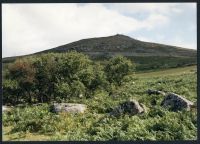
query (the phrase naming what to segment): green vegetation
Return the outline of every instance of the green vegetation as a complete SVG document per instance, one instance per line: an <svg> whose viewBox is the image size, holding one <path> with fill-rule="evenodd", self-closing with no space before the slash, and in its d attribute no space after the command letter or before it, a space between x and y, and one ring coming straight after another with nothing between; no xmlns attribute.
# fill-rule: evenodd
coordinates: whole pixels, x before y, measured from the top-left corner
<svg viewBox="0 0 200 144"><path fill-rule="evenodd" d="M37 57L35 56L19 59L13 63L9 65L7 70L4 76L3 89L3 100L4 104L9 104L13 105L21 103L49 103L53 101L59 101L65 100L71 97L78 97L81 95L85 97L92 97L92 96L96 89L109 91L109 87L111 83L115 84L116 83L119 85L124 76L132 72L134 67L131 61L121 56L111 58L105 66L105 67L97 63L92 62L89 57L83 54L75 52L70 52L63 54L55 54L51 53L42 55Z"/></svg>
<svg viewBox="0 0 200 144"><path fill-rule="evenodd" d="M134 67L131 61L121 56L116 56L118 57L111 58L108 62L108 63L105 68L105 70L107 74L108 80L111 82L115 82L119 85L121 84L121 80L122 80L124 76L128 75L128 74L133 72L134 68Z"/></svg>
<svg viewBox="0 0 200 144"><path fill-rule="evenodd" d="M196 57L179 57L161 56L157 56L151 57L153 56L146 57L142 57L138 56L136 57L128 57L129 59L133 61L137 64L136 69L138 71L144 72L145 71L153 71L162 69L173 68L189 66L198 64L197 63L197 61Z"/></svg>
<svg viewBox="0 0 200 144"><path fill-rule="evenodd" d="M137 77L147 77L154 76L152 77L159 76L174 75L178 75L186 73L197 73L196 66L195 64L195 66L191 66L176 68L162 69L163 70L151 71L143 72L139 71L135 74L137 74Z"/></svg>
<svg viewBox="0 0 200 144"><path fill-rule="evenodd" d="M68 141L73 140L81 140L85 141L92 140L197 140L197 110L185 111L184 110L176 112L171 111L160 106L163 96L159 95L153 95L149 96L146 92L147 89L154 89L177 93L184 96L189 100L195 102L197 101L197 80L196 67L193 66L180 69L178 68L169 70L169 72L161 71L146 73L133 73L134 65L128 59L121 57L116 57L111 59L104 65L91 61L86 55L74 52L64 54L46 54L39 57L32 57L24 59L20 59L8 67L3 84L3 102L8 104L23 103L22 107L17 105L9 112L3 113L3 140L64 140ZM146 106L147 112L139 115L131 116L125 114L118 117L110 116L109 113L122 102L132 97ZM49 103L53 101L86 104L88 108L86 112L82 114L74 114L64 113L56 114L49 111ZM44 104L36 106L30 104L39 102ZM119 76L113 75L113 71L118 71Z"/></svg>
<svg viewBox="0 0 200 144"><path fill-rule="evenodd" d="M107 37L93 38L85 39L81 40L54 48L39 52L31 55L14 57L3 58L2 63L3 61L3 69L7 67L8 64L14 62L16 59L25 57L34 56L39 56L43 54L51 52L54 53L61 53L68 52L74 50L85 54L89 56L92 60L99 61L102 63L106 63L105 59L107 60L114 55L122 55L126 57L136 64L136 71L152 71L169 68L182 67L192 65L197 65L197 51L195 50L178 47L160 44L140 41L124 35L118 34L116 35Z"/></svg>

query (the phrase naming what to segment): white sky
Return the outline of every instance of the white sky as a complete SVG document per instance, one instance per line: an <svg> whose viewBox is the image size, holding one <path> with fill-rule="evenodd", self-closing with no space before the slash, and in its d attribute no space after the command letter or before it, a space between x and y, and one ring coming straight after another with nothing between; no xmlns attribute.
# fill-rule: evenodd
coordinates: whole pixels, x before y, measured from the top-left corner
<svg viewBox="0 0 200 144"><path fill-rule="evenodd" d="M148 3L114 4L98 4L2 4L2 45L3 43L2 56L4 57L29 54L58 46L82 39L87 38L106 36L114 35L118 33L130 36L134 38L142 40L179 46L188 48L197 49L196 42L196 3L180 3L182 4L175 3L171 4L167 3L161 3L157 4L153 3Z"/></svg>

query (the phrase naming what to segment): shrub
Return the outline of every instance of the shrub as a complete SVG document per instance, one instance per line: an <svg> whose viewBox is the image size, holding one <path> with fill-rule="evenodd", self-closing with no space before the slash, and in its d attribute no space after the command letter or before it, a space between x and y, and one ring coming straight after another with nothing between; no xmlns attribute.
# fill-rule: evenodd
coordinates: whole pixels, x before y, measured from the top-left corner
<svg viewBox="0 0 200 144"><path fill-rule="evenodd" d="M83 54L75 52L70 52L68 53L57 54L53 53L43 54L35 56L27 57L18 60L9 66L8 71L5 77L6 79L3 85L4 93L4 103L15 103L19 100L22 102L34 103L32 102L47 103L53 100L59 100L64 99L75 96L84 95L91 95L91 93L97 89L101 89L105 88L108 84L103 68L100 64L93 63L89 58L89 57Z"/></svg>
<svg viewBox="0 0 200 144"><path fill-rule="evenodd" d="M105 68L106 73L109 81L112 82L117 83L119 85L121 84L123 77L127 75L131 72L133 72L134 68L134 66L132 62L126 58L122 56L118 56L111 58Z"/></svg>
<svg viewBox="0 0 200 144"><path fill-rule="evenodd" d="M19 95L23 92L22 91L19 87L19 85L18 81L14 80L6 79L7 80L3 81L3 102L7 104L9 104L9 103L13 105L17 103L18 103L19 99Z"/></svg>
<svg viewBox="0 0 200 144"><path fill-rule="evenodd" d="M86 90L86 89L83 83L79 81L73 81L71 85L71 88L72 96L79 97L80 95L85 96Z"/></svg>
<svg viewBox="0 0 200 144"><path fill-rule="evenodd" d="M45 132L45 133L49 132L53 132L56 130L56 126L55 126L59 121L58 117L55 115L49 112L49 106L47 105L41 105L43 106L27 107L23 109L19 108L17 108L14 110L12 112L9 116L4 115L3 120L4 118L4 125L8 125L9 123L9 122L13 124L14 128L13 126L12 132L21 132L19 131L27 132L25 131L34 132Z"/></svg>
<svg viewBox="0 0 200 144"><path fill-rule="evenodd" d="M35 80L36 82L35 75L36 72L34 66L31 64L29 59L27 59L27 61L23 59L18 59L20 60L16 60L13 64L9 66L8 71L8 76L6 76L10 78L10 81L15 82L15 87L13 87L10 89L4 85L5 91L8 91L7 93L9 94L10 93L8 92L13 90L17 93L20 93L23 97L24 95L24 99L30 103L32 102L32 97L31 92L34 91L35 87ZM16 82L17 80L17 84ZM5 93L6 95L6 92ZM5 97L6 99L6 96ZM18 98L17 99L18 101Z"/></svg>
<svg viewBox="0 0 200 144"><path fill-rule="evenodd" d="M69 98L71 94L71 90L70 85L66 82L59 82L61 83L56 83L55 86L55 90L54 91L56 95L56 97L60 97L58 98L63 99Z"/></svg>

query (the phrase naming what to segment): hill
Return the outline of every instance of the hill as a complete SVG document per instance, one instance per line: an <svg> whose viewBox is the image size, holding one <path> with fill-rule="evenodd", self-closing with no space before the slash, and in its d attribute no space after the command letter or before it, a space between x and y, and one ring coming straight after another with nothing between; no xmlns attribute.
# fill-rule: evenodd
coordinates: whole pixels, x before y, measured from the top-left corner
<svg viewBox="0 0 200 144"><path fill-rule="evenodd" d="M186 140L197 140L197 111L196 107L197 103L197 70L196 66L192 66L182 67L188 65L195 64L197 59L195 51L176 47L154 44L160 48L144 47L130 47L131 50L127 50L127 47L120 45L123 41L125 46L132 42L138 42L138 41L125 36L120 35L103 38L107 43L114 43L104 47L96 48L89 45L94 45L93 40L88 42L87 51L81 48L77 43L84 43L82 42L75 42L78 46L74 50L85 53L92 52L100 52L101 56L88 54L94 58L92 61L84 55L76 52L64 53L70 51L71 47L62 46L63 50L59 47L38 53L32 54L33 56L15 64L6 71L6 66L17 58L15 57L4 59L3 70L2 96L3 103L2 124L3 133L2 137L4 141L28 141L32 140L65 141L109 141L113 140L120 141L142 141L140 140L155 141ZM134 66L131 61L120 57L107 60L107 58L120 52L129 54L131 55L124 55L136 63L137 72L133 71ZM180 95L181 99L174 98L170 99L168 94L164 96L158 93L150 93L149 90L157 90L167 93L171 92ZM85 112L83 107L76 107L74 110L72 104L84 104ZM135 48L146 49L145 51L131 53ZM44 54L49 52L62 52L59 54ZM187 102L185 100L190 101L191 106L185 107ZM145 42L141 42L137 45L145 45ZM96 61L100 62L108 65L100 65ZM65 107L61 106L65 103L69 103ZM166 96L168 104L163 105L166 101ZM55 112L60 109L62 112ZM108 56L103 54L108 52ZM85 42L89 40L81 40ZM97 40L102 38L96 38Z"/></svg>
<svg viewBox="0 0 200 144"><path fill-rule="evenodd" d="M122 55L127 57L131 59L136 62L138 70L145 70L174 67L186 66L191 65L195 65L197 62L196 58L197 56L197 51L195 50L172 46L167 45L148 42L140 41L125 35L117 34L117 35L105 37L94 38L84 39L50 49L35 53L30 55L36 55L51 52L56 53L60 53L64 52L73 51L81 52L88 55L93 59L101 61L106 59L115 55ZM9 63L14 61L17 57L10 57L6 58L3 58L3 63ZM25 56L20 56L23 57Z"/></svg>
<svg viewBox="0 0 200 144"><path fill-rule="evenodd" d="M146 42L140 41L124 35L123 35L118 34L113 36L96 38L84 39L64 45L40 52L38 53L51 52L65 52L74 50L80 52L93 56L97 56L104 55L102 56L109 55L113 55L120 54L124 56L164 56L185 57L192 57L196 56L196 51L194 50L178 47L165 45L161 44Z"/></svg>

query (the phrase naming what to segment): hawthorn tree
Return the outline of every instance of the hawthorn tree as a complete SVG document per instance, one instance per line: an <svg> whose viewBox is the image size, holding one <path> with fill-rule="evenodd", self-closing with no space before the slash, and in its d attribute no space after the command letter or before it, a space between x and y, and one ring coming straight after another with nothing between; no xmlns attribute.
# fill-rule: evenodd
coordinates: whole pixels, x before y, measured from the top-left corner
<svg viewBox="0 0 200 144"><path fill-rule="evenodd" d="M129 74L134 71L135 66L134 65L131 61L126 58L122 56L118 56L111 58L108 62L108 63L105 67L105 71L107 75L107 77L109 81L109 82L113 83L117 83L118 85L122 85L121 84L123 77Z"/></svg>
<svg viewBox="0 0 200 144"><path fill-rule="evenodd" d="M17 87L14 88L25 97L23 98L28 100L27 101L30 103L32 103L32 99L33 99L32 95L32 91L34 91L35 87L35 80L36 82L35 75L35 69L33 65L28 60L24 60L18 59L8 68L9 70L9 77L12 82L17 81Z"/></svg>
<svg viewBox="0 0 200 144"><path fill-rule="evenodd" d="M53 99L55 99L55 94L54 89L55 91L55 85L57 82L59 78L58 69L58 60L59 56L57 54L49 53L48 54L44 54L40 56L34 58L33 64L36 69L36 73L35 76L36 80L37 96L38 101L43 103L44 102L49 102Z"/></svg>

